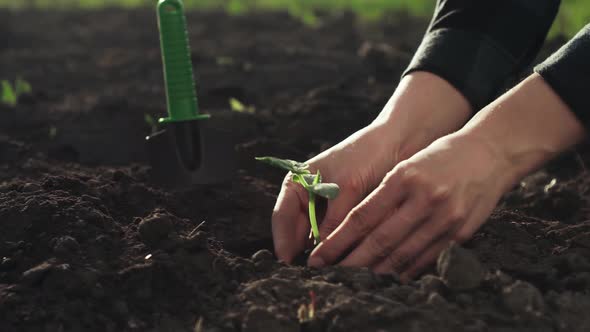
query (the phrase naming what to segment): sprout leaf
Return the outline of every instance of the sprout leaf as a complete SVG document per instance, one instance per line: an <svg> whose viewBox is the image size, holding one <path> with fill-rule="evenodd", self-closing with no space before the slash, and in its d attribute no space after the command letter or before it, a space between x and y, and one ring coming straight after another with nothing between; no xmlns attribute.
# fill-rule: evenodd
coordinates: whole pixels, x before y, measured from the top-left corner
<svg viewBox="0 0 590 332"><path fill-rule="evenodd" d="M17 102L17 96L15 91L9 81L3 80L1 82L2 88L2 92L0 96L2 102L12 106L15 106Z"/></svg>
<svg viewBox="0 0 590 332"><path fill-rule="evenodd" d="M338 194L339 196L340 189L338 185L334 183L318 183L310 186L306 188L308 190L319 196L326 198L331 200L337 198Z"/></svg>
<svg viewBox="0 0 590 332"><path fill-rule="evenodd" d="M289 171L295 174L310 174L308 169L309 165L299 162L293 160L285 159L281 159L273 157L256 157L256 160L260 161L272 166L280 168L284 170Z"/></svg>

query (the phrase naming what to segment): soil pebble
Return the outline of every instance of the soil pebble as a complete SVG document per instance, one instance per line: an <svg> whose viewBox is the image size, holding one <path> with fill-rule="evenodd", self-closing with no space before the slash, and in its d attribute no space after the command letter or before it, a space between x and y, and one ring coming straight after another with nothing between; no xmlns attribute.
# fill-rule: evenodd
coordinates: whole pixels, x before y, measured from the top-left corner
<svg viewBox="0 0 590 332"><path fill-rule="evenodd" d="M439 277L432 275L426 275L421 278L419 282L420 284L420 289L424 292L428 294L435 292L436 293L442 293L446 288L446 287L443 281Z"/></svg>
<svg viewBox="0 0 590 332"><path fill-rule="evenodd" d="M197 250L198 249L206 249L207 247L207 233L203 231L199 231L194 234L190 235L182 240L184 240L184 247L187 249Z"/></svg>
<svg viewBox="0 0 590 332"><path fill-rule="evenodd" d="M142 220L139 225L139 233L143 242L147 245L155 247L163 240L166 239L172 230L173 226L170 216L167 214L159 212L155 212Z"/></svg>
<svg viewBox="0 0 590 332"><path fill-rule="evenodd" d="M274 255L270 251L266 249L262 249L253 254L251 258L255 263L260 262L273 260L274 259Z"/></svg>
<svg viewBox="0 0 590 332"><path fill-rule="evenodd" d="M447 305L447 302L439 293L433 292L429 294L429 295L426 302L431 305L437 307L441 307Z"/></svg>
<svg viewBox="0 0 590 332"><path fill-rule="evenodd" d="M516 314L537 313L544 312L545 304L543 296L539 290L528 282L518 280L511 285L504 288L502 292L502 297L504 305L511 311Z"/></svg>
<svg viewBox="0 0 590 332"><path fill-rule="evenodd" d="M48 260L22 273L22 281L30 285L36 284L42 280L54 267L54 260Z"/></svg>
<svg viewBox="0 0 590 332"><path fill-rule="evenodd" d="M461 247L453 242L451 245L440 254L437 263L437 270L441 278L448 288L454 291L462 291L474 289L478 287L484 278L484 268L474 254L470 251Z"/></svg>
<svg viewBox="0 0 590 332"><path fill-rule="evenodd" d="M80 246L78 242L74 237L70 236L65 236L56 238L52 241L53 243L53 249L55 253L62 254L67 254L74 253L78 250Z"/></svg>

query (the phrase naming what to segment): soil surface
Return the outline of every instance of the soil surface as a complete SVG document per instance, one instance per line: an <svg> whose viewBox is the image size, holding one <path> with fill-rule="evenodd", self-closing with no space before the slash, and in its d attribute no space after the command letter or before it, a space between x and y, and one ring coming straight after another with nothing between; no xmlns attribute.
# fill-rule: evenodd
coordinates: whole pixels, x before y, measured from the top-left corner
<svg viewBox="0 0 590 332"><path fill-rule="evenodd" d="M370 26L359 25L351 14L325 18L319 27L307 27L285 14L259 14L233 18L220 13L189 13L189 24L201 109L213 115L215 125L233 132L239 169L231 184L198 186L182 191L164 190L150 181L144 139L151 129L144 121L145 113L156 117L165 113L160 54L154 14L151 10L124 11L111 9L91 12L0 12L0 79L14 80L19 75L32 84L34 93L20 97L17 107L0 106L0 331L500 331L590 331L590 259L589 182L585 172L590 155L584 147L560 158L525 180L507 196L473 240L442 255L438 267L410 284L401 285L394 276L377 276L364 269L327 268L319 270L281 264L273 258L269 219L283 173L253 162L254 155L274 155L303 160L327 148L368 123L377 114L393 90L427 23L400 15ZM316 295L314 319L300 324L297 314L300 305L310 303L310 290ZM227 102L232 97L257 108L254 114L231 112Z"/></svg>

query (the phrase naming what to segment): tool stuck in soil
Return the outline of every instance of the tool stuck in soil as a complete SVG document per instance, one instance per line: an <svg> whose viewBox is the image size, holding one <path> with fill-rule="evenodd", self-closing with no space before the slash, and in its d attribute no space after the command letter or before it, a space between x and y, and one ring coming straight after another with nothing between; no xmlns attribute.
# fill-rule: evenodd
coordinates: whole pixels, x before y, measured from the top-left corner
<svg viewBox="0 0 590 332"><path fill-rule="evenodd" d="M199 113L194 80L185 14L182 0L159 0L157 7L157 12L166 90L168 117L159 119L159 123L164 125L164 129L154 133L146 138L153 179L161 185L176 188L183 188L195 184L208 184L228 180L233 175L233 145L229 136L211 127L208 120L210 115Z"/></svg>

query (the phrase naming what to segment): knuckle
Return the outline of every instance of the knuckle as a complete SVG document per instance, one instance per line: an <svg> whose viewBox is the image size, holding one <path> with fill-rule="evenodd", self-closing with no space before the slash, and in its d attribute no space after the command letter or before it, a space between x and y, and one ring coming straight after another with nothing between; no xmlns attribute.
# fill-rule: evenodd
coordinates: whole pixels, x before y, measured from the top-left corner
<svg viewBox="0 0 590 332"><path fill-rule="evenodd" d="M425 182L424 176L422 175L416 167L410 166L405 166L401 168L400 173L400 183L405 186L414 186L419 185Z"/></svg>
<svg viewBox="0 0 590 332"><path fill-rule="evenodd" d="M393 181L393 180L401 178L401 174L403 174L403 172L401 171L403 168L403 166L398 165L398 167L394 168L386 173L383 179L383 183L385 183Z"/></svg>
<svg viewBox="0 0 590 332"><path fill-rule="evenodd" d="M320 228L320 232L322 232L326 237L330 234L334 232L339 225L339 220L332 218L328 219L325 219L322 223Z"/></svg>
<svg viewBox="0 0 590 332"><path fill-rule="evenodd" d="M396 222L400 225L407 225L412 223L415 219L413 216L408 213L404 211L401 212L396 214L395 219L396 217Z"/></svg>
<svg viewBox="0 0 590 332"><path fill-rule="evenodd" d="M449 213L448 218L450 219L453 224L459 224L465 221L467 213L465 209L462 207L458 206L454 206Z"/></svg>
<svg viewBox="0 0 590 332"><path fill-rule="evenodd" d="M382 259L389 256L390 252L389 251L389 237L385 233L376 231L370 234L367 238L368 243L370 252L374 255L380 259Z"/></svg>
<svg viewBox="0 0 590 332"><path fill-rule="evenodd" d="M348 178L342 185L345 190L349 192L353 195L356 196L360 196L364 194L367 190L367 186L365 181L362 176L355 176Z"/></svg>
<svg viewBox="0 0 590 332"><path fill-rule="evenodd" d="M439 203L444 201L448 199L450 195L450 189L448 186L444 185L439 185L437 186L431 186L427 192L427 197L430 202L435 203Z"/></svg>
<svg viewBox="0 0 590 332"><path fill-rule="evenodd" d="M369 231L370 227L369 221L368 210L361 207L362 208L354 208L350 213L348 220L348 222L353 230L361 234L364 234Z"/></svg>
<svg viewBox="0 0 590 332"><path fill-rule="evenodd" d="M388 263L394 271L395 270L399 270L404 266L408 265L410 262L412 257L407 251L403 250L398 250L393 253L387 257Z"/></svg>

